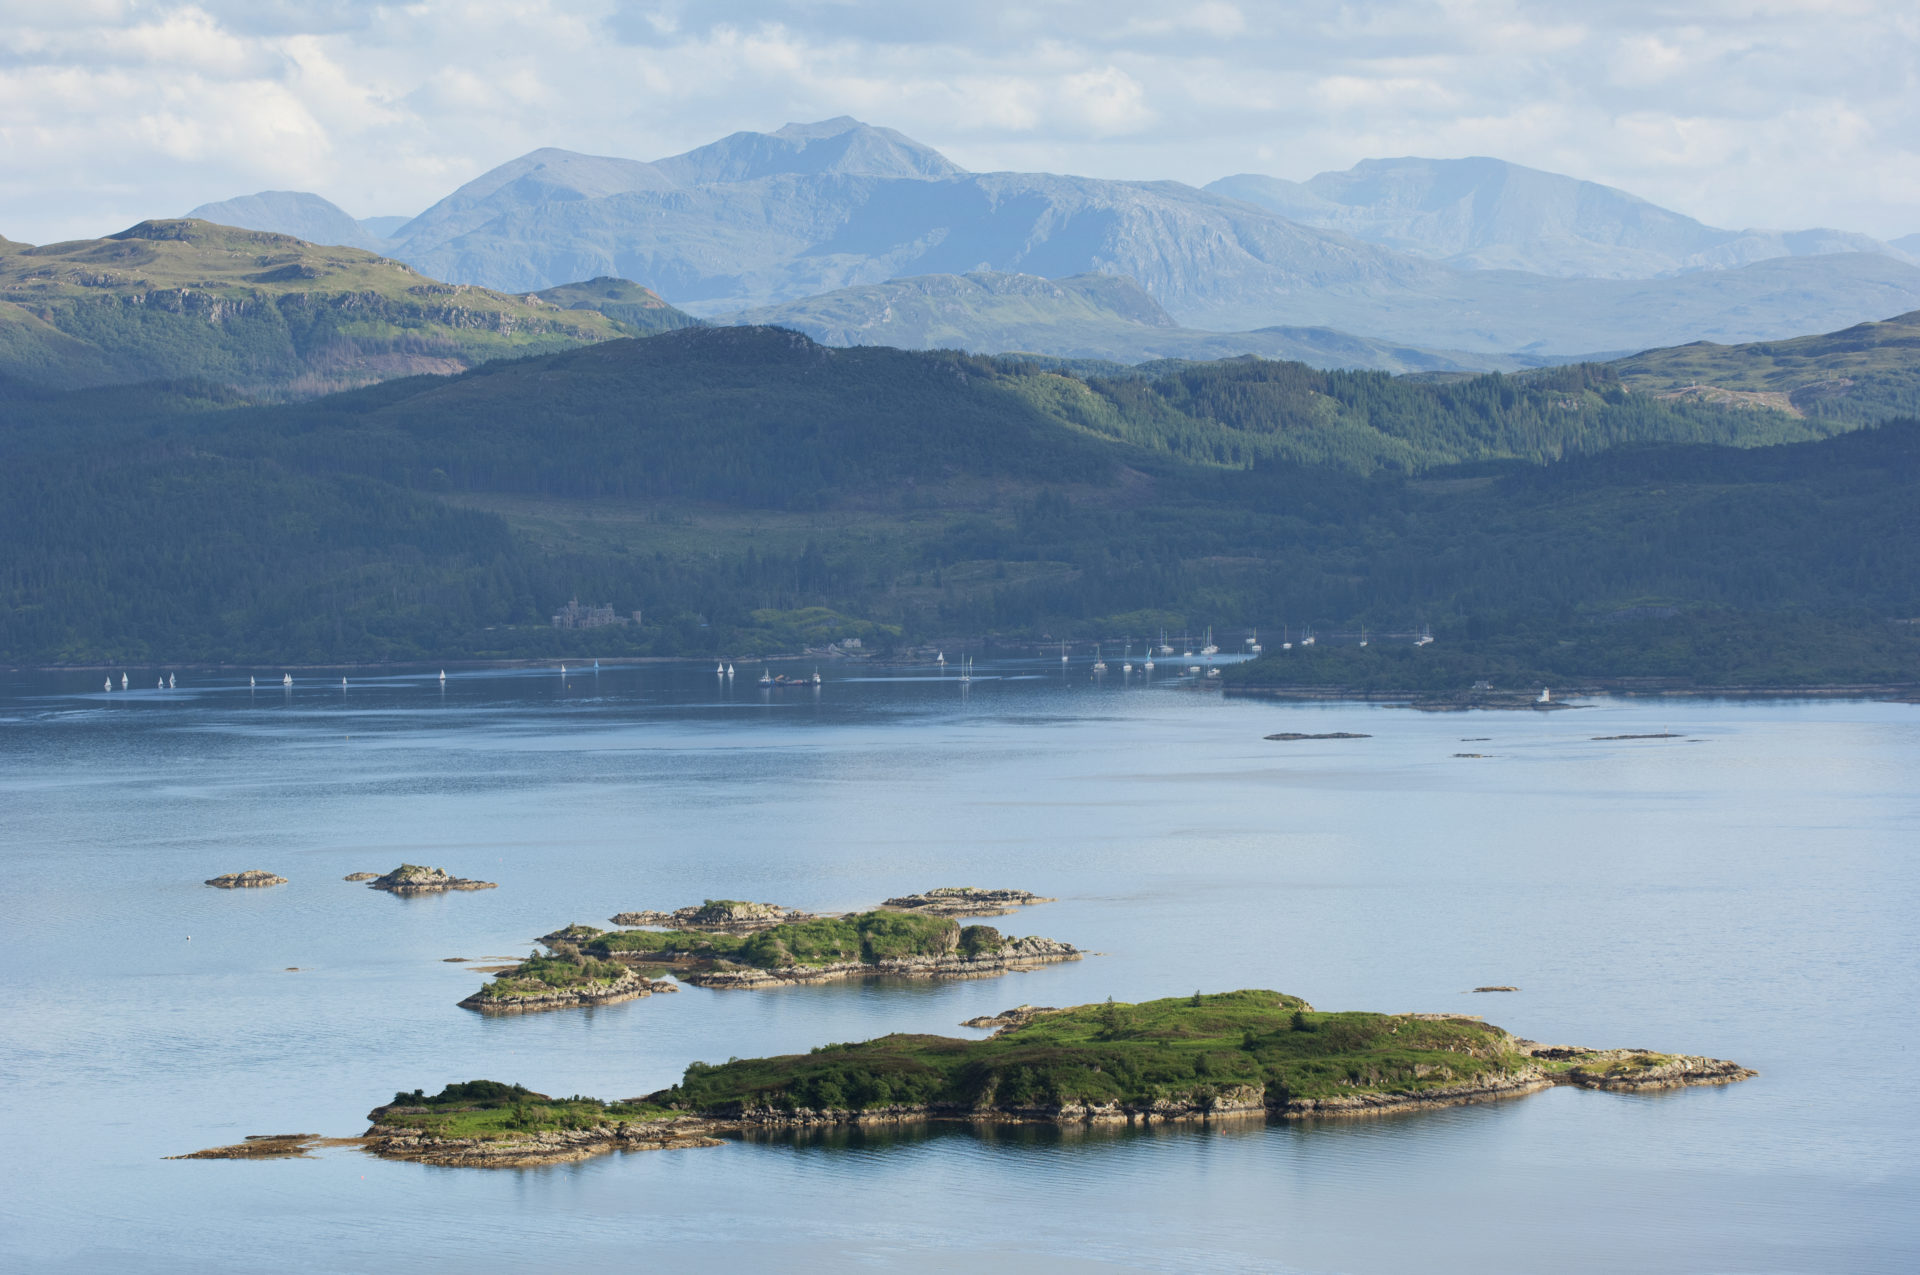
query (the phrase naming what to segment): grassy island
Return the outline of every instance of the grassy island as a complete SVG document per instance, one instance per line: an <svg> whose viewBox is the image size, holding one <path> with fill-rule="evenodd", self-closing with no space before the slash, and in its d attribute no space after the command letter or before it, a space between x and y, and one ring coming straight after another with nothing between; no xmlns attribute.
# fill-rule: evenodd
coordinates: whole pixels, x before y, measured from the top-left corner
<svg viewBox="0 0 1920 1275"><path fill-rule="evenodd" d="M562 1100L487 1080L454 1085L431 1097L415 1090L372 1112L367 1145L378 1154L443 1163L518 1164L573 1158L615 1149L701 1145L748 1128L886 1121L951 1120L1144 1123L1247 1117L1294 1119L1372 1115L1514 1096L1557 1085L1632 1092L1737 1082L1755 1074L1735 1063L1695 1056L1539 1045L1472 1017L1317 1011L1297 997L1259 989L1130 1004L1109 1003L1028 1012L986 1040L898 1034L858 1043L824 1045L805 1054L689 1065L678 1085L640 1098L610 1104L578 1096Z"/></svg>
<svg viewBox="0 0 1920 1275"><path fill-rule="evenodd" d="M678 990L671 982L650 980L621 962L594 958L562 946L550 954L533 953L522 963L499 974L494 980L460 1003L465 1007L488 1013L512 1013L606 1003Z"/></svg>

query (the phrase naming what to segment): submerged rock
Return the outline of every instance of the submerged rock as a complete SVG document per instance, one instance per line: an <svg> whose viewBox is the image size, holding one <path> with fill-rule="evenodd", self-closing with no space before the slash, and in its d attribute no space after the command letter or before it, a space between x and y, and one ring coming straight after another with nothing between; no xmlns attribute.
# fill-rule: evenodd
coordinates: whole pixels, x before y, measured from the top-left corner
<svg viewBox="0 0 1920 1275"><path fill-rule="evenodd" d="M260 888L287 884L287 879L269 872L255 869L220 875L205 881L206 885L224 889L245 888Z"/></svg>
<svg viewBox="0 0 1920 1275"><path fill-rule="evenodd" d="M347 882L356 882L374 880L380 875L373 872L362 872L357 872L346 875L343 880Z"/></svg>
<svg viewBox="0 0 1920 1275"><path fill-rule="evenodd" d="M370 888L406 895L455 890L479 890L496 888L496 883L453 877L440 868L408 864L404 864L390 873L371 879Z"/></svg>

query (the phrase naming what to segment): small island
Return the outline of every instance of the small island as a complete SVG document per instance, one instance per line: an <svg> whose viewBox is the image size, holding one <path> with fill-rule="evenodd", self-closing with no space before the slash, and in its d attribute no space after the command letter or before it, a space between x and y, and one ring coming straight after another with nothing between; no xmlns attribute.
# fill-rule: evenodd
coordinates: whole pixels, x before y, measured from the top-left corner
<svg viewBox="0 0 1920 1275"><path fill-rule="evenodd" d="M1342 740L1372 738L1368 734L1344 732L1314 733L1285 732L1263 736L1267 741L1283 741Z"/></svg>
<svg viewBox="0 0 1920 1275"><path fill-rule="evenodd" d="M382 874L369 871L360 871L346 875L342 880L352 883L375 880Z"/></svg>
<svg viewBox="0 0 1920 1275"><path fill-rule="evenodd" d="M248 888L262 888L286 884L288 879L266 871L254 869L220 875L205 881L205 885L225 889Z"/></svg>
<svg viewBox="0 0 1920 1275"><path fill-rule="evenodd" d="M972 887L940 887L917 894L887 899L881 906L887 909L945 916L994 916L1010 914L1018 908L1056 901L1051 898L1036 895L1028 891L1007 889L983 889Z"/></svg>
<svg viewBox="0 0 1920 1275"><path fill-rule="evenodd" d="M1756 1074L1727 1060L1640 1050L1545 1046L1466 1015L1319 1012L1297 996L1250 990L1131 1004L1109 1002L1059 1010L1024 1007L987 1021L1000 1029L984 1040L899 1034L792 1055L688 1066L679 1085L639 1098L607 1103L585 1098L554 1099L518 1086L483 1080L448 1086L440 1094L402 1093L372 1112L363 1144L375 1155L437 1164L506 1167L579 1159L611 1151L714 1145L720 1136L770 1128L890 1122L962 1121L1139 1125L1243 1119L1309 1120L1360 1117L1515 1097L1558 1085L1628 1093L1734 1083Z"/></svg>
<svg viewBox="0 0 1920 1275"><path fill-rule="evenodd" d="M371 879L368 887L404 896L451 891L471 891L497 888L496 883L454 877L439 868L408 864L403 864L391 872Z"/></svg>
<svg viewBox="0 0 1920 1275"><path fill-rule="evenodd" d="M488 1014L512 1014L616 1003L679 990L673 982L651 980L636 970L618 961L595 959L565 945L558 945L551 955L531 954L527 960L499 974L479 991L459 1002L460 1006Z"/></svg>
<svg viewBox="0 0 1920 1275"><path fill-rule="evenodd" d="M773 904L710 898L697 907L684 907L671 912L653 911L622 912L610 918L613 925L625 927L651 927L744 934L781 924L815 919L814 914Z"/></svg>
<svg viewBox="0 0 1920 1275"><path fill-rule="evenodd" d="M709 988L741 989L876 976L935 978L984 977L1082 957L1074 946L1046 938L1005 936L992 926L962 926L950 918L882 910L849 916L783 923L742 935L701 931L632 929L605 931L576 923L542 937L550 953L533 955L460 1004L473 1009L498 1010L511 1001L517 1011L570 1007L644 995L673 987L672 983L647 983L635 969L671 969L682 982Z"/></svg>

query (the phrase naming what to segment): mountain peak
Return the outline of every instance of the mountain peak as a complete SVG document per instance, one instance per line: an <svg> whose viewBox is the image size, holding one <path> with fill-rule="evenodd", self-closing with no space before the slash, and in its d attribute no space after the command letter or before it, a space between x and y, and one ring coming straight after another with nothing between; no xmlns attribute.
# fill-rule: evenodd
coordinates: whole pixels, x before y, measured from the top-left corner
<svg viewBox="0 0 1920 1275"><path fill-rule="evenodd" d="M272 190L201 205L185 215L189 218L245 229L287 234L314 244L354 247L374 250L379 240L342 209L317 193Z"/></svg>
<svg viewBox="0 0 1920 1275"><path fill-rule="evenodd" d="M892 129L870 125L849 116L809 123L789 123L773 133L737 132L706 146L655 162L654 168L686 185L744 182L784 174L834 174L896 178L938 179L963 175L963 170L938 152Z"/></svg>

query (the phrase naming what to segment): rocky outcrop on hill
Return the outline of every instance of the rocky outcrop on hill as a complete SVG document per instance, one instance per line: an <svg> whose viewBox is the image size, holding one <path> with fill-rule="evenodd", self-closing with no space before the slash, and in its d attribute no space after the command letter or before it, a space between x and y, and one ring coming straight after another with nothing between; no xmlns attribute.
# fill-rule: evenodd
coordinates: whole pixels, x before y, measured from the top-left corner
<svg viewBox="0 0 1920 1275"><path fill-rule="evenodd" d="M408 864L403 864L394 870L371 881L370 888L402 895L410 895L448 891L471 891L497 888L496 883L453 877L440 868Z"/></svg>
<svg viewBox="0 0 1920 1275"><path fill-rule="evenodd" d="M707 900L697 907L684 907L671 912L653 911L622 912L610 918L613 925L629 927L654 927L711 932L748 933L769 928L781 924L815 919L814 914L778 905L734 900Z"/></svg>
<svg viewBox="0 0 1920 1275"><path fill-rule="evenodd" d="M963 1021L960 1025L971 1028L993 1031L995 1035L1027 1024L1042 1016L1062 1012L1054 1007L1040 1007L1024 1004L988 1017L984 1015Z"/></svg>
<svg viewBox="0 0 1920 1275"><path fill-rule="evenodd" d="M753 988L873 976L928 978L956 978L985 977L1056 962L1078 960L1085 954L1070 944L1040 937L1008 938L998 946L971 954L955 951L946 954L818 965L792 965L766 970L716 961L711 967L685 972L683 981L707 988Z"/></svg>
<svg viewBox="0 0 1920 1275"><path fill-rule="evenodd" d="M940 887L917 894L887 899L881 906L889 909L947 916L971 915L976 916L1005 915L1020 907L1055 901L1023 890L999 889L982 889L971 887Z"/></svg>
<svg viewBox="0 0 1920 1275"><path fill-rule="evenodd" d="M269 872L257 869L219 875L205 881L206 885L224 889L245 888L263 888L287 883L287 879Z"/></svg>

